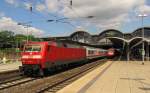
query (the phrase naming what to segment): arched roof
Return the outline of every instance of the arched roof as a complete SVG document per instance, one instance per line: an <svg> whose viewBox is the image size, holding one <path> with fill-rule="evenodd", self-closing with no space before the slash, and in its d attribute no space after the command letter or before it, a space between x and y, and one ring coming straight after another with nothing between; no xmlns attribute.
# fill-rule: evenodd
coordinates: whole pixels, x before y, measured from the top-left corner
<svg viewBox="0 0 150 93"><path fill-rule="evenodd" d="M73 33L69 36L71 37L75 36L73 35L82 34L83 33L88 35L91 36L90 33L89 33L85 31L77 31Z"/></svg>
<svg viewBox="0 0 150 93"><path fill-rule="evenodd" d="M143 37L135 37L129 40L130 46L132 48L136 46L137 46L142 43L143 39ZM146 43L150 42L150 40L146 38L144 38L144 42L148 42Z"/></svg>
<svg viewBox="0 0 150 93"><path fill-rule="evenodd" d="M142 41L142 37L135 37L129 40L130 46L131 47L135 46L137 44Z"/></svg>
<svg viewBox="0 0 150 93"><path fill-rule="evenodd" d="M113 29L109 29L102 31L99 35L100 37L103 33L104 34L108 32L112 31L116 33L122 34L123 36L123 33L121 31Z"/></svg>
<svg viewBox="0 0 150 93"><path fill-rule="evenodd" d="M131 33L133 33L137 31L142 29L142 28L146 29L150 29L150 27L142 27L138 28Z"/></svg>
<svg viewBox="0 0 150 93"><path fill-rule="evenodd" d="M130 44L131 43L137 40L138 39L142 39L142 37L135 37L129 40Z"/></svg>
<svg viewBox="0 0 150 93"><path fill-rule="evenodd" d="M123 37L123 33L118 30L112 29L107 29L109 30L105 30L99 34L98 38L100 39L98 40L108 37Z"/></svg>
<svg viewBox="0 0 150 93"><path fill-rule="evenodd" d="M139 37L137 36L142 37L142 29L144 28L144 35L145 37L149 37L150 35L150 27L149 27L141 27L137 29L132 32L132 34L135 38L135 36Z"/></svg>
<svg viewBox="0 0 150 93"><path fill-rule="evenodd" d="M125 45L128 41L122 38L118 37L107 37L107 39L111 40L116 47L122 47L124 42Z"/></svg>
<svg viewBox="0 0 150 93"><path fill-rule="evenodd" d="M111 40L112 39L114 39L124 42L126 42L127 44L128 40L118 37L106 37Z"/></svg>
<svg viewBox="0 0 150 93"><path fill-rule="evenodd" d="M70 35L71 40L80 42L85 43L92 43L91 40L92 42L92 37L88 32L82 31L78 31L73 33Z"/></svg>

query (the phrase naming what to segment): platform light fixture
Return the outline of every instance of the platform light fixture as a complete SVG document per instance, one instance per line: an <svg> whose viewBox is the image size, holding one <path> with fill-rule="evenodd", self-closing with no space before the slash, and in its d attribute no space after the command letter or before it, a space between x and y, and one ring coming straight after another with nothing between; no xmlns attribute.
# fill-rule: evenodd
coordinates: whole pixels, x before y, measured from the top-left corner
<svg viewBox="0 0 150 93"><path fill-rule="evenodd" d="M144 17L147 17L147 14L142 13L144 14L140 14L137 16L141 17L141 21L142 25L141 23L142 27L142 42L143 40L142 47L142 65L144 65L144 59L145 55L144 42L144 33L145 35L144 30L144 24L143 26Z"/></svg>

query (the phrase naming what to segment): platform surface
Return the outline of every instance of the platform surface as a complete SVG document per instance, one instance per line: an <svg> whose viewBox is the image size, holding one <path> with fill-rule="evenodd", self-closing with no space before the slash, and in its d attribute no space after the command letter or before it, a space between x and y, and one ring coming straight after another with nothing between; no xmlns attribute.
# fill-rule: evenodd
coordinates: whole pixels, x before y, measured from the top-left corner
<svg viewBox="0 0 150 93"><path fill-rule="evenodd" d="M17 62L10 63L4 64L0 64L0 72L2 72L14 70L19 69L19 66L21 66L21 62L19 61Z"/></svg>
<svg viewBox="0 0 150 93"><path fill-rule="evenodd" d="M89 73L90 74L95 73L96 77L95 75L96 78L90 80L90 82L88 83L85 81L85 82L80 82L83 81L90 78L89 75L86 75L83 77L62 89L63 90L58 91L58 93L150 93L150 62L145 62L145 65L141 65L141 62L128 62L124 61L122 62L116 61L118 62L114 62L108 67L109 66L104 66L109 68L105 69L105 71L102 71L100 67ZM100 74L99 75L97 74L98 72ZM102 73L101 76L100 73L101 73ZM83 83L85 83L86 82L86 84ZM85 86L82 86L83 85Z"/></svg>

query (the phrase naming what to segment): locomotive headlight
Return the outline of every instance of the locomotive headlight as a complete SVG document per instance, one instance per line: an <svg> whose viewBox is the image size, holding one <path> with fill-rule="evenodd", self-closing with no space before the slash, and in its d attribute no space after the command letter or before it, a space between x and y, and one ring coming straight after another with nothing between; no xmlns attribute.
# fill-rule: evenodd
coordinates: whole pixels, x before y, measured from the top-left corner
<svg viewBox="0 0 150 93"><path fill-rule="evenodd" d="M29 56L27 55L23 55L22 58L25 59L29 58Z"/></svg>
<svg viewBox="0 0 150 93"><path fill-rule="evenodd" d="M38 58L39 59L43 57L40 55L33 55L32 58Z"/></svg>

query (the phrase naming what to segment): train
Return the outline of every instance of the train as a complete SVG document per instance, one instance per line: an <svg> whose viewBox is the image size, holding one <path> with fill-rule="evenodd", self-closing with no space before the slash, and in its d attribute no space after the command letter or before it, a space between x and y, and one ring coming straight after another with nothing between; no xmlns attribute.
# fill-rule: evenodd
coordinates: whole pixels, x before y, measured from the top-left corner
<svg viewBox="0 0 150 93"><path fill-rule="evenodd" d="M42 42L28 42L28 43L24 45L23 51L21 54L21 58L22 66L20 67L20 71L25 75L30 75L35 74L40 76L44 76L45 72L52 70L58 67L62 67L67 65L70 64L80 62L86 62L85 60L101 57L110 57L114 56L114 49L112 48L107 50L98 48L90 47L86 46L82 46L71 44L64 43L62 42L49 41L46 41Z"/></svg>

